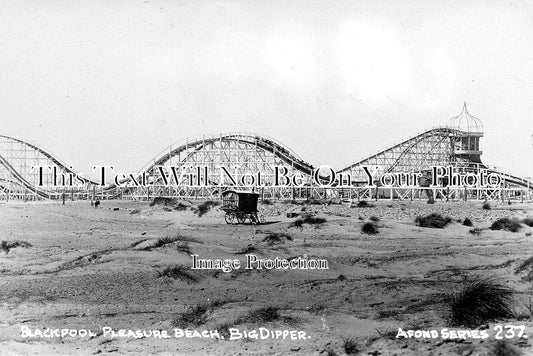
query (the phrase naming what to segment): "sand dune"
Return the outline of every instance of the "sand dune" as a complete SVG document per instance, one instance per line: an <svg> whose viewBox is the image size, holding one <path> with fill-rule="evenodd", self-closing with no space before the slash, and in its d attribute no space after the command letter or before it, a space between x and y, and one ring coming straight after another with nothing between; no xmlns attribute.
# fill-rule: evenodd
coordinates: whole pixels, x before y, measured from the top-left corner
<svg viewBox="0 0 533 356"><path fill-rule="evenodd" d="M369 208L345 207L336 204L300 205L277 203L259 206L268 223L264 225L226 225L218 206L199 218L193 210L196 203L182 211L163 205L150 206L147 202L109 202L95 210L87 202L53 203L12 203L0 205L2 241L28 243L0 251L1 286L0 333L2 354L45 354L80 355L102 353L133 354L303 354L346 354L346 339L352 339L362 354L401 355L430 354L486 354L496 345L494 339L445 342L441 339L395 339L397 329L441 329L448 326L449 304L446 298L463 285L463 278L474 275L491 276L516 291L515 317L489 323L489 331L497 324L525 325L530 336L532 329L529 301L532 294L531 266L520 267L533 253L533 228L523 224L519 232L489 230L491 223L502 216L520 219L533 216L533 204L495 204L491 210L483 210L480 203L373 202ZM174 335L174 328L187 327L198 330L218 330L225 336L232 325L241 330L303 330L309 338L296 340L264 339L221 340L209 338L111 338L102 334L104 325L115 329L166 330ZM328 270L235 270L231 272L190 270L192 253L207 259L238 259L244 265L248 253L267 259L302 257L328 260ZM23 338L20 327L35 329L91 329L98 335L90 337ZM415 224L415 217L432 213L449 216L453 221L443 229L424 228ZM289 227L296 218L287 218L286 212L299 212L303 210L327 220L323 224ZM533 350L526 339L511 338L507 341L510 346L530 354ZM360 227L372 217L379 232L373 235L363 234ZM473 228L460 223L466 216L473 221ZM481 229L479 234L469 233L475 226Z"/></svg>

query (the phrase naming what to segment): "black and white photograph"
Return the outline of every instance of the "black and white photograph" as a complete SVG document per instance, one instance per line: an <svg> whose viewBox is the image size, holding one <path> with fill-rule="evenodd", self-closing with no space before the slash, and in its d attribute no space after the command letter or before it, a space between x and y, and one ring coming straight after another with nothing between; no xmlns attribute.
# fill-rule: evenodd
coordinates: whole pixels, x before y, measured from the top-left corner
<svg viewBox="0 0 533 356"><path fill-rule="evenodd" d="M503 356L533 355L533 111L533 3L528 1L268 0L0 0L0 355L370 355L397 356L420 355Z"/></svg>

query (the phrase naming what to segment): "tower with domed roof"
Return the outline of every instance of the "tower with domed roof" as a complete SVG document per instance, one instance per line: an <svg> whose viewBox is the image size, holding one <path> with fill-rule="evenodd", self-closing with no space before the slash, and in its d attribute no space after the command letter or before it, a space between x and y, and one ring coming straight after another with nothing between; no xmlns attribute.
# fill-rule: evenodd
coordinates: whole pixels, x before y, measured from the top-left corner
<svg viewBox="0 0 533 356"><path fill-rule="evenodd" d="M484 128L482 122L480 120L469 113L465 102L461 113L448 121L447 127L457 131L455 136L454 134L453 145L454 153L457 159L477 163L481 163L480 157L482 152L479 148L479 141L483 134Z"/></svg>

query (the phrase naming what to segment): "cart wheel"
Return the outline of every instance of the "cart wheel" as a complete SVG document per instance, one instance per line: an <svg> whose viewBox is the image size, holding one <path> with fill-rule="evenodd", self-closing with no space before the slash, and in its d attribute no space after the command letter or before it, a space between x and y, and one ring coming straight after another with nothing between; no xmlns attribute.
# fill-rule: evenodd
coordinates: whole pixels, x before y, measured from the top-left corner
<svg viewBox="0 0 533 356"><path fill-rule="evenodd" d="M225 215L225 220L227 224L234 224L235 219L235 215L233 213L229 212L228 211Z"/></svg>
<svg viewBox="0 0 533 356"><path fill-rule="evenodd" d="M244 224L246 220L246 215L243 213L238 213L237 216L237 220L240 224Z"/></svg>

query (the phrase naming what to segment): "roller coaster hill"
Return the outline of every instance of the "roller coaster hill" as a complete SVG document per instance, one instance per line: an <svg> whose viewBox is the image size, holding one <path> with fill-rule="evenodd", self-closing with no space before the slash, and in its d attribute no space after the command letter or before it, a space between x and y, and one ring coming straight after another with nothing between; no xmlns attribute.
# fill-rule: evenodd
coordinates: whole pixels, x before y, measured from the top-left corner
<svg viewBox="0 0 533 356"><path fill-rule="evenodd" d="M264 199L355 199L359 200L380 199L425 200L431 197L449 200L489 200L493 201L524 200L531 201L533 197L533 182L489 167L481 161L480 141L484 130L481 121L469 113L465 104L461 113L449 120L446 126L434 128L418 134L382 151L351 164L335 172L338 177L351 177L348 185L337 182L328 186L317 185L312 178L315 167L305 161L285 145L268 136L246 133L230 133L207 137L191 138L175 143L158 154L141 169L148 184L139 186L128 184L128 178L121 183L103 186L93 180L85 179L82 185L66 186L51 184L58 177L50 170L38 170L34 167L57 167L63 177L73 177L77 174L70 166L39 146L13 137L0 135L0 200L49 200L67 198L74 200L90 199L94 200L119 199L147 200L156 197L175 197L187 199L220 199L224 191L241 189L218 178L221 167L231 172L237 165L243 175L260 173L265 184L254 189ZM501 178L498 186L456 186L442 178L439 185L428 185L428 175L434 166L451 167L457 172L466 174L495 173ZM204 184L196 186L185 184L168 184L161 174L161 168L166 166L201 167L206 174ZM376 177L408 172L418 172L422 178L416 186L398 186L367 185L367 175L362 168L366 167L376 167ZM275 167L284 169L289 177L298 173L306 183L300 186L281 186L272 184L276 176ZM251 190L248 186L241 190Z"/></svg>

